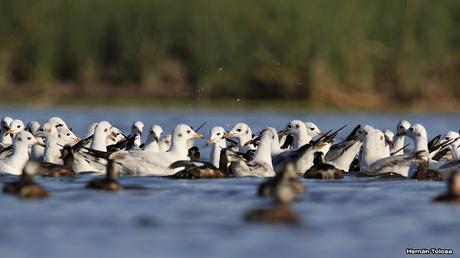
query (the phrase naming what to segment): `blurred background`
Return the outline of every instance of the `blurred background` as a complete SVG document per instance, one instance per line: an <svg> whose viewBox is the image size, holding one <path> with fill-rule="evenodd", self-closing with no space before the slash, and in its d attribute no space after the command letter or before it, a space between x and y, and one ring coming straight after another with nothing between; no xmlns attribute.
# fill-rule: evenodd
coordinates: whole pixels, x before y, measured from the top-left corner
<svg viewBox="0 0 460 258"><path fill-rule="evenodd" d="M4 103L20 102L46 104L137 103L153 105L169 101L218 104L226 101L276 103L295 103L320 109L331 108L458 110L460 103L460 0L431 1L427 0L383 0L379 1L357 0L253 0L173 0L78 0L1 0L0 5L0 100Z"/></svg>

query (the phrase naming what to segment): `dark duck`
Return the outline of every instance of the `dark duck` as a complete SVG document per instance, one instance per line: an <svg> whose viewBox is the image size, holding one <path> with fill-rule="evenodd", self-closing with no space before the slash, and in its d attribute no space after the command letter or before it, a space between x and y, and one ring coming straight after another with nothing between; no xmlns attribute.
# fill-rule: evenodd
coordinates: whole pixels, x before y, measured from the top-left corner
<svg viewBox="0 0 460 258"><path fill-rule="evenodd" d="M107 170L105 178L92 180L87 184L86 188L91 189L107 191L116 191L123 190L123 187L117 180L119 170L115 161L111 160L109 160L107 164Z"/></svg>
<svg viewBox="0 0 460 258"><path fill-rule="evenodd" d="M33 175L36 170L36 166L39 166L39 164L34 162L27 162L23 170L22 174L17 181L5 183L3 189L3 193L11 194L19 196L20 198L29 199L38 199L47 198L49 195L48 191L34 180Z"/></svg>
<svg viewBox="0 0 460 258"><path fill-rule="evenodd" d="M314 155L314 165L305 172L304 177L305 178L326 179L342 179L344 176L344 171L336 168L336 167L330 164L324 163L324 156L323 152L315 152Z"/></svg>

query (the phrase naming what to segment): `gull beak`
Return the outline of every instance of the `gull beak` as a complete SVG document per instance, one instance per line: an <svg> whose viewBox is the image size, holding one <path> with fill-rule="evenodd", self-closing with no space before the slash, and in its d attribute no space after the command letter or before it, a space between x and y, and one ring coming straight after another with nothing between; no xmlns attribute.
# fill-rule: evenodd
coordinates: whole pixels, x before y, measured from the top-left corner
<svg viewBox="0 0 460 258"><path fill-rule="evenodd" d="M75 137L73 140L74 143L76 143L82 140L78 137Z"/></svg>
<svg viewBox="0 0 460 258"><path fill-rule="evenodd" d="M159 137L155 136L154 137L154 141L158 143L159 141Z"/></svg>
<svg viewBox="0 0 460 258"><path fill-rule="evenodd" d="M229 132L231 131L227 131L227 133L226 131L223 137L224 138L230 138L234 137L234 134L232 133Z"/></svg>
<svg viewBox="0 0 460 258"><path fill-rule="evenodd" d="M205 137L203 134L197 133L191 138L196 139L201 139Z"/></svg>
<svg viewBox="0 0 460 258"><path fill-rule="evenodd" d="M117 136L115 132L112 131L110 134L113 138L117 138L115 137Z"/></svg>
<svg viewBox="0 0 460 258"><path fill-rule="evenodd" d="M8 134L12 136L13 136L14 132L12 129L9 129L6 133L5 135L9 135Z"/></svg>
<svg viewBox="0 0 460 258"><path fill-rule="evenodd" d="M323 136L326 134L324 132L320 131L320 132L316 134L319 136Z"/></svg>
<svg viewBox="0 0 460 258"><path fill-rule="evenodd" d="M210 138L211 139L207 139L209 140L205 143L208 145L210 145L214 143L214 140Z"/></svg>
<svg viewBox="0 0 460 258"><path fill-rule="evenodd" d="M289 134L289 129L287 128L285 128L283 129L278 132L279 137L280 136L290 135Z"/></svg>

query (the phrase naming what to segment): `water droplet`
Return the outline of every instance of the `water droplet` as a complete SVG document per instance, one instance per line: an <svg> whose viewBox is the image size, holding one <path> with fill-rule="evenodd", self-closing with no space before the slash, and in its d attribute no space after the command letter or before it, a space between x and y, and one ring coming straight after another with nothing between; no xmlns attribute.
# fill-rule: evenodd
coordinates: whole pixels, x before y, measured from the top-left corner
<svg viewBox="0 0 460 258"><path fill-rule="evenodd" d="M240 98L237 98L236 101L239 102L240 102Z"/></svg>
<svg viewBox="0 0 460 258"><path fill-rule="evenodd" d="M219 71L223 71L223 68L221 67L218 68Z"/></svg>

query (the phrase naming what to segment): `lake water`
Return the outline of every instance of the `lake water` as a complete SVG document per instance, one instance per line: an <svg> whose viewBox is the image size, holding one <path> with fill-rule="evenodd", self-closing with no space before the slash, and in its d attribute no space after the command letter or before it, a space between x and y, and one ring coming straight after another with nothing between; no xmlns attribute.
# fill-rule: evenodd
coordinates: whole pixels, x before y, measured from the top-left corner
<svg viewBox="0 0 460 258"><path fill-rule="evenodd" d="M49 190L52 197L41 201L23 201L11 196L0 195L0 257L10 258L21 257L106 257L117 258L140 257L194 257L198 258L221 257L406 257L405 248L454 248L454 257L460 257L460 207L430 204L430 199L445 189L443 182L419 182L412 180L384 180L348 178L337 181L302 180L309 189L292 206L304 222L298 227L276 225L248 224L241 219L245 211L251 208L267 205L268 201L255 197L256 188L262 178L242 178L190 181L148 177L147 178L123 177L120 181L125 184L143 185L149 189L114 193L102 193L82 189L92 176L85 175L74 178L37 178ZM343 135L358 123L369 124L382 129L395 127L398 120L403 119L424 124L431 136L460 128L460 114L360 113L326 113L259 111L244 112L212 111L190 108L181 109L91 108L32 108L0 107L0 115L8 115L28 121L33 119L42 122L53 116L62 116L78 135L84 135L89 124L101 120L108 120L127 133L133 120L143 120L147 126L153 123L161 124L166 132L172 130L177 123L184 122L196 127L204 121L208 122L201 132L207 133L211 126L221 125L227 128L240 121L248 122L255 132L266 126L281 128L290 120L297 119L314 122L323 130L333 129L349 124ZM204 141L197 141L203 155L207 156L210 151L204 147ZM3 176L0 180L0 184L12 178Z"/></svg>

